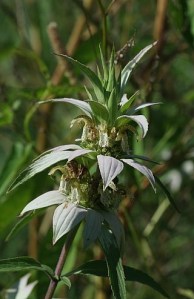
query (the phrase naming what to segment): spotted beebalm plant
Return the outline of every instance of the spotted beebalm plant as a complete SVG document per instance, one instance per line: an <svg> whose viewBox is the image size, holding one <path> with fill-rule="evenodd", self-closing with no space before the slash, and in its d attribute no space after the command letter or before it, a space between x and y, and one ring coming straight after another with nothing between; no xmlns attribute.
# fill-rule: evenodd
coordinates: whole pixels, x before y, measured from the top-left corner
<svg viewBox="0 0 194 299"><path fill-rule="evenodd" d="M124 246L124 230L117 213L118 207L123 198L128 197L128 188L120 182L119 178L125 168L137 170L146 177L155 192L155 180L164 190L173 204L172 198L159 179L155 177L150 169L140 161L154 162L147 157L134 154L132 148L131 135L135 134L138 138L144 138L148 131L148 120L141 112L143 108L155 105L159 103L146 103L135 107L134 102L138 96L138 92L129 97L125 92L126 85L133 69L141 59L155 44L155 42L142 50L126 65L120 73L116 75L113 52L108 65L101 54L102 69L97 69L97 74L86 66L66 55L62 55L88 77L92 86L90 90L86 88L87 100L83 101L78 99L66 98L53 99L46 102L72 104L81 110L82 114L72 120L71 126L78 125L83 128L80 139L76 139L76 144L62 145L46 151L33 161L19 176L11 187L11 190L49 167L49 176L60 172L60 178L58 190L50 191L39 196L26 205L21 212L21 217L28 212L56 205L53 217L53 244L70 232L82 222L84 223L83 239L84 246L88 247L93 242L98 240L104 252L106 261L91 261L74 270L69 274L92 274L104 276L109 276L114 298L126 298L125 280L138 281L148 285L167 297L166 292L150 277L141 271L122 265L122 254Z"/></svg>

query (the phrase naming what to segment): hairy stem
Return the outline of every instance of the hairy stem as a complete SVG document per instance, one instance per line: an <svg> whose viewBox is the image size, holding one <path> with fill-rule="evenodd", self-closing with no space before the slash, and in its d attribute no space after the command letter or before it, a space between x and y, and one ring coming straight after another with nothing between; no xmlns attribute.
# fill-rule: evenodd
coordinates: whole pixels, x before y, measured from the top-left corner
<svg viewBox="0 0 194 299"><path fill-rule="evenodd" d="M58 261L56 266L55 273L56 278L60 278L60 276L67 258L67 256L71 246L76 234L78 227L78 226L72 230L68 235L65 243L63 247L62 248ZM53 295L60 280L61 279L57 279L55 280L51 279L50 283L45 296L45 299L52 299Z"/></svg>

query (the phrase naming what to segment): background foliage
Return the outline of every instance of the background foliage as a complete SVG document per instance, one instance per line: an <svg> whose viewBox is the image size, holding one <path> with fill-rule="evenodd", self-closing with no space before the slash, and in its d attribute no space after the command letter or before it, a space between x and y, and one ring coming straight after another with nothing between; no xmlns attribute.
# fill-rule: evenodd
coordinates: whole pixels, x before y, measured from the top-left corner
<svg viewBox="0 0 194 299"><path fill-rule="evenodd" d="M136 89L140 90L140 101L159 101L164 104L146 111L150 122L149 134L143 143L134 141L134 147L137 154L143 154L162 163L152 169L169 187L182 214L178 214L168 203L163 193L159 189L156 195L141 177L126 174L131 192L131 202L123 202L120 212L126 231L125 264L144 270L157 279L173 298L194 298L192 291L194 274L193 263L193 217L194 209L192 204L194 169L194 139L193 135L194 91L193 81L194 65L193 47L194 43L194 1L174 0L149 1L149 5L144 1L133 1L117 0L109 7L107 21L107 50L114 44L117 51L134 35L135 45L126 55L128 61L139 50L154 40L159 40L156 53L150 54L136 70L128 89L130 96ZM45 172L6 196L6 190L19 171L25 167L37 154L49 148L65 143L72 143L77 133L75 128L69 130L69 121L76 115L77 110L69 105L44 105L38 109L35 105L37 101L55 97L71 97L83 99L85 95L83 87L88 82L60 57L55 56L52 52L65 53L93 67L98 59L98 46L102 41L102 34L105 17L98 1L87 0L83 1L76 0L72 1L2 0L0 4L1 27L0 32L0 146L0 245L1 259L21 255L27 255L37 258L43 263L54 267L63 241L61 239L53 248L51 230L52 208L11 237L9 242L4 241L17 220L17 216L28 201L51 189L54 183ZM65 292L69 298L110 298L110 290L106 280L94 277L73 277L71 290L58 286L58 296L64 297ZM85 251L82 250L81 235L81 227L66 265L66 272L74 266L82 263L90 258L101 258L101 253L97 245ZM128 295L135 299L146 299L156 295L152 290L139 284L127 283ZM39 279L32 298L42 298L49 280L41 274L34 272L32 280ZM22 274L7 274L0 277L0 289L11 288ZM103 1L107 8L111 1Z"/></svg>

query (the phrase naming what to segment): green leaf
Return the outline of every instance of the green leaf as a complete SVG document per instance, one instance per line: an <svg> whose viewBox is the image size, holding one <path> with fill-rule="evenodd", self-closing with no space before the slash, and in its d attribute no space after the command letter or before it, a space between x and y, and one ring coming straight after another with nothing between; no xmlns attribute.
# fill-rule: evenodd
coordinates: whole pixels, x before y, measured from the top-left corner
<svg viewBox="0 0 194 299"><path fill-rule="evenodd" d="M103 215L105 220L108 224L110 228L116 239L118 247L119 248L120 248L122 252L122 250L124 246L124 243L125 235L123 226L116 212L108 211L110 212L102 211L102 215Z"/></svg>
<svg viewBox="0 0 194 299"><path fill-rule="evenodd" d="M57 150L44 155L41 155L30 165L21 173L20 174L12 184L8 190L8 192L14 189L28 180L34 176L38 173L39 173L56 163L60 161L67 160L72 152L73 151L63 151Z"/></svg>
<svg viewBox="0 0 194 299"><path fill-rule="evenodd" d="M55 244L62 236L66 234L82 221L86 216L87 210L74 204L69 204L65 206L64 202L63 204L59 205L56 209L53 216L53 244Z"/></svg>
<svg viewBox="0 0 194 299"><path fill-rule="evenodd" d="M92 209L88 209L88 211L85 220L85 224L83 236L84 238L84 245L85 249L87 247L98 238L98 236L101 230L101 226L104 219L102 215L98 212Z"/></svg>
<svg viewBox="0 0 194 299"><path fill-rule="evenodd" d="M71 98L61 98L57 99L51 99L46 101L42 101L38 103L40 104L44 104L50 102L54 102L52 103L58 102L65 103L69 103L79 108L89 117L91 117L92 113L92 111L88 103L87 103L83 101Z"/></svg>
<svg viewBox="0 0 194 299"><path fill-rule="evenodd" d="M18 221L14 226L8 235L6 239L7 242L14 234L15 234L26 224L38 214L40 213L35 213L34 211L32 212L31 212L27 214Z"/></svg>
<svg viewBox="0 0 194 299"><path fill-rule="evenodd" d="M133 115L135 116L127 115L121 115L123 116L119 116L116 121L116 127L121 127L127 124L131 121L132 121L136 122L141 129L142 131L142 137L143 139L146 135L148 130L148 122L145 116L143 115Z"/></svg>
<svg viewBox="0 0 194 299"><path fill-rule="evenodd" d="M131 267L125 266L124 267L124 271L126 280L129 281L133 281L141 283L146 285L150 287L158 292L164 296L164 297L169 298L169 296L163 288L154 280L147 274L142 271L136 269Z"/></svg>
<svg viewBox="0 0 194 299"><path fill-rule="evenodd" d="M88 77L92 84L94 88L94 91L98 100L101 101L104 99L103 92L103 88L101 83L99 79L94 72L85 65L74 59L66 55L61 54L57 54L57 55L65 57L66 59L74 65L76 66Z"/></svg>
<svg viewBox="0 0 194 299"><path fill-rule="evenodd" d="M144 175L146 176L150 183L154 191L156 192L155 185L155 181L154 176L151 170L145 166L140 164L136 162L132 159L121 159L123 162L136 169Z"/></svg>
<svg viewBox="0 0 194 299"><path fill-rule="evenodd" d="M69 287L70 290L71 287L71 281L65 276L61 276L60 279L61 282Z"/></svg>
<svg viewBox="0 0 194 299"><path fill-rule="evenodd" d="M124 90L130 75L133 69L136 65L141 59L152 47L156 45L156 42L155 42L152 44L147 46L143 49L130 61L129 62L124 68L121 73L121 91L123 95Z"/></svg>
<svg viewBox="0 0 194 299"><path fill-rule="evenodd" d="M141 92L137 91L128 99L127 100L127 95L125 94L122 96L120 104L121 108L120 106L120 110L123 114L123 112L127 111L132 104L136 98L140 93Z"/></svg>
<svg viewBox="0 0 194 299"><path fill-rule="evenodd" d="M114 179L118 175L122 172L123 168L124 167L122 162L110 156L98 155L97 158L100 171L103 182L103 189L105 190Z"/></svg>
<svg viewBox="0 0 194 299"><path fill-rule="evenodd" d="M78 157L86 155L93 152L92 150L84 149L79 149L74 151L73 151L71 155L69 156L68 161L69 162Z"/></svg>
<svg viewBox="0 0 194 299"><path fill-rule="evenodd" d="M42 271L50 277L55 278L55 276L53 270L49 267L45 265L40 264L39 262L34 259L29 257L24 256L22 257L18 257L7 259L0 260L0 272L11 272L33 270L37 270Z"/></svg>
<svg viewBox="0 0 194 299"><path fill-rule="evenodd" d="M99 45L99 49L101 61L102 66L103 70L104 80L105 83L108 79L108 69L103 55L101 47Z"/></svg>
<svg viewBox="0 0 194 299"><path fill-rule="evenodd" d="M26 205L24 209L22 211L20 215L22 216L24 213L38 209L44 208L47 207L54 205L60 204L66 201L67 201L67 199L65 195L58 190L54 190L45 193L39 196Z"/></svg>
<svg viewBox="0 0 194 299"><path fill-rule="evenodd" d="M156 164L158 164L159 166L160 163L153 160L145 156L133 154L129 155L131 154L127 155L122 155L121 158L137 159L138 159L149 162Z"/></svg>
<svg viewBox="0 0 194 299"><path fill-rule="evenodd" d="M175 209L178 213L181 213L180 209L178 208L171 194L170 193L161 181L155 174L154 176L155 180L158 185L159 185L166 195L168 199L171 204Z"/></svg>
<svg viewBox="0 0 194 299"><path fill-rule="evenodd" d="M108 101L108 108L110 119L111 124L115 124L114 123L117 117L117 113L118 109L117 104L117 97L115 88L113 88L110 94Z"/></svg>
<svg viewBox="0 0 194 299"><path fill-rule="evenodd" d="M93 113L93 117L95 118L97 122L101 123L102 122L106 122L104 123L108 122L109 116L109 114L107 108L102 104L98 102L94 101L90 101L88 102L91 108Z"/></svg>
<svg viewBox="0 0 194 299"><path fill-rule="evenodd" d="M125 279L124 272L120 255L120 252L115 238L111 231L104 225L105 226L102 226L101 234L99 238L99 240L106 258L107 265L108 269L108 275L110 279L111 286L113 293L114 297L117 299L127 299L126 294Z"/></svg>
<svg viewBox="0 0 194 299"><path fill-rule="evenodd" d="M128 111L128 114L131 115L142 109L150 106L162 104L161 102L157 102L153 103L145 103L140 105L136 107L134 107Z"/></svg>
<svg viewBox="0 0 194 299"><path fill-rule="evenodd" d="M131 281L141 283L150 287L161 294L162 295L167 298L169 298L169 296L166 292L154 279L144 272L140 270L127 266L124 265L123 267L126 281ZM102 277L107 277L108 275L108 271L106 261L102 260L92 260L87 262L76 268L70 272L66 273L66 276L77 275L81 274L86 275L94 275Z"/></svg>

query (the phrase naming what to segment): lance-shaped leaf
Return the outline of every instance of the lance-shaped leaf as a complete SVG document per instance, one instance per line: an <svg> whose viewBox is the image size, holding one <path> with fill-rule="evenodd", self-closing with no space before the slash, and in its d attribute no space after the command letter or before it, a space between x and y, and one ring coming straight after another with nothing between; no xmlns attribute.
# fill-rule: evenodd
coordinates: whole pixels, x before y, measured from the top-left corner
<svg viewBox="0 0 194 299"><path fill-rule="evenodd" d="M70 154L72 154L72 151L54 151L54 152L47 153L49 154L39 156L34 162L23 171L16 179L10 187L8 191L10 191L14 189L26 181L31 178L38 173L39 173L58 162L61 161L65 160L69 158Z"/></svg>
<svg viewBox="0 0 194 299"><path fill-rule="evenodd" d="M84 247L87 247L98 238L98 236L101 230L101 226L104 219L102 215L98 212L92 209L88 209L88 211L85 220L84 235L83 233L84 239Z"/></svg>
<svg viewBox="0 0 194 299"><path fill-rule="evenodd" d="M121 73L121 89L122 95L124 90L124 89L126 85L130 75L133 69L136 65L142 58L152 47L156 45L156 42L155 42L152 44L147 46L143 49L130 61L129 62L124 68Z"/></svg>
<svg viewBox="0 0 194 299"><path fill-rule="evenodd" d="M127 100L127 95L125 94L122 96L121 101L120 103L119 103L121 107L120 106L120 110L122 113L129 109L129 108L132 104L136 98L139 94L139 91L137 91L128 99Z"/></svg>
<svg viewBox="0 0 194 299"><path fill-rule="evenodd" d="M88 103L85 102L77 99L69 98L59 98L57 99L51 99L46 101L42 101L38 103L41 104L42 104L50 102L55 102L53 103L57 102L68 103L72 104L77 107L81 109L87 116L91 117L92 113L92 111Z"/></svg>
<svg viewBox="0 0 194 299"><path fill-rule="evenodd" d="M80 149L73 151L71 155L69 156L68 161L69 162L74 159L76 158L87 154L93 152L92 150L86 149Z"/></svg>
<svg viewBox="0 0 194 299"><path fill-rule="evenodd" d="M132 159L121 159L123 162L138 170L140 172L146 176L152 186L152 187L156 193L155 185L155 181L152 171L148 168L147 167L136 162Z"/></svg>
<svg viewBox="0 0 194 299"><path fill-rule="evenodd" d="M107 108L102 104L98 102L94 101L90 101L88 102L93 112L93 115L96 120L101 123L102 122L107 122L109 117L109 114Z"/></svg>
<svg viewBox="0 0 194 299"><path fill-rule="evenodd" d="M122 162L110 156L98 155L97 158L100 171L103 182L103 186L104 190L106 189L116 176L120 174L124 167Z"/></svg>
<svg viewBox="0 0 194 299"><path fill-rule="evenodd" d="M38 157L34 160L37 160L39 157L51 152L65 151L70 150L75 150L82 149L79 145L73 144L69 144L67 145L61 145L50 149L44 152Z"/></svg>
<svg viewBox="0 0 194 299"><path fill-rule="evenodd" d="M26 206L22 211L20 215L22 216L26 212L38 209L43 208L54 205L60 204L64 202L65 202L66 198L64 194L57 190L53 191L50 191L39 196L26 205Z"/></svg>
<svg viewBox="0 0 194 299"><path fill-rule="evenodd" d="M144 138L145 137L148 130L148 122L145 116L143 115L133 115L135 116L127 115L122 115L124 116L119 116L116 121L116 126L119 127L123 126L129 123L131 120L137 123L140 128L141 128L142 132L142 138Z"/></svg>
<svg viewBox="0 0 194 299"><path fill-rule="evenodd" d="M127 299L126 294L125 279L123 267L119 249L115 238L111 231L104 225L103 227L102 225L101 235L99 236L99 240L102 248L105 255L108 269L108 274L110 281L113 294L116 299Z"/></svg>
<svg viewBox="0 0 194 299"><path fill-rule="evenodd" d="M172 196L168 190L161 181L155 174L154 177L156 181L156 182L161 188L163 190L172 206L173 206L178 213L181 213L180 209L178 208Z"/></svg>
<svg viewBox="0 0 194 299"><path fill-rule="evenodd" d="M169 297L165 290L150 276L144 272L140 270L127 266L124 265L123 267L126 281L131 281L141 283L145 285L150 287L161 294L162 295L167 298L169 298ZM81 265L70 272L66 273L67 276L83 274L84 275L94 275L104 277L108 277L108 271L106 261L102 260L91 260Z"/></svg>
<svg viewBox="0 0 194 299"><path fill-rule="evenodd" d="M60 238L71 230L85 218L87 211L86 209L80 207L70 203L66 207L65 204L62 204L57 207L54 213L53 218L53 243L55 244Z"/></svg>
<svg viewBox="0 0 194 299"><path fill-rule="evenodd" d="M153 160L145 156L133 154L128 154L126 155L122 155L121 158L136 159L138 159L149 162L156 164L158 164L159 166L160 163Z"/></svg>
<svg viewBox="0 0 194 299"><path fill-rule="evenodd" d="M85 65L74 59L73 58L66 55L60 54L56 54L65 57L66 59L74 65L78 67L83 74L86 75L91 82L93 86L94 90L95 93L98 99L103 99L103 88L101 83L97 75L90 69Z"/></svg>
<svg viewBox="0 0 194 299"><path fill-rule="evenodd" d="M133 108L128 111L128 114L131 115L142 109L150 106L157 105L161 104L161 102L156 102L154 103L145 103Z"/></svg>
<svg viewBox="0 0 194 299"><path fill-rule="evenodd" d="M7 259L0 260L0 273L3 272L13 272L22 271L37 270L42 271L50 277L55 278L55 277L54 273L52 269L46 265L43 265L34 259L30 257L22 256L24 257L18 257Z"/></svg>
<svg viewBox="0 0 194 299"><path fill-rule="evenodd" d="M105 220L109 225L109 226L115 237L119 248L120 248L122 252L122 250L124 246L124 241L125 237L124 230L123 226L118 216L115 212L110 212L102 211L102 215L103 215Z"/></svg>

